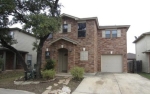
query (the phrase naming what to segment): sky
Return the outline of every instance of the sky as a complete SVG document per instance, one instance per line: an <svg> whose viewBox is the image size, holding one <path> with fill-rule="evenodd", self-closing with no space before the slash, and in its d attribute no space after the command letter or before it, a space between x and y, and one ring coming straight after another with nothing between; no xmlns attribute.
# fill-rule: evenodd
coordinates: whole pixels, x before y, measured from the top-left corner
<svg viewBox="0 0 150 94"><path fill-rule="evenodd" d="M60 0L59 2L63 5L61 9L61 13L64 13L81 18L90 17L98 17L99 24L100 26L111 25L131 25L128 31L127 32L127 52L134 53L135 53L135 45L133 42L135 39L134 35L135 36L139 37L142 33L150 31L150 4L150 0ZM15 25L11 27L15 27L18 25Z"/></svg>

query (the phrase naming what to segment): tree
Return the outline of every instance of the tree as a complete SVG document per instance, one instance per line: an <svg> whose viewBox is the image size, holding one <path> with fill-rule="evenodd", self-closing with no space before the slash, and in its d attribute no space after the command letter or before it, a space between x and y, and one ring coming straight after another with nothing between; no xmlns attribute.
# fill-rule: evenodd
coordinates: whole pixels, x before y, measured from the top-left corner
<svg viewBox="0 0 150 94"><path fill-rule="evenodd" d="M58 4L58 1L60 0L1 0L0 3L0 29L1 27L0 31L6 32L4 33L0 33L0 39L3 46L13 51L17 54L17 57L21 56L18 51L14 48L11 45L12 39L10 38L8 33L9 29L5 28L8 27L8 24L13 24L18 22L23 23L25 24L25 28L26 30L30 28L31 29L33 34L40 40L39 44L34 43L37 47L37 77L40 77L41 75L40 71L41 65L41 57L42 49L44 42L47 38L50 33L53 32L57 31L60 25L60 21L59 17L60 11L60 6L62 5ZM13 18L12 20L8 22L8 16L10 16L10 14ZM24 65L24 69L27 70L25 62L23 62L22 65ZM23 59L21 57L19 58ZM6 8L1 8L4 7Z"/></svg>
<svg viewBox="0 0 150 94"><path fill-rule="evenodd" d="M38 43L34 43L34 46L37 47L37 76L38 78L41 77L41 71L42 55L42 49L45 41L48 37L50 33L53 33L59 30L61 20L60 19L59 15L58 11L59 12L57 8L58 4L58 0L54 1L56 2L51 2L48 4L50 8L49 13L44 12L42 13L43 12L38 12L35 14L31 14L28 16L26 16L26 17L28 21L25 25L24 28L26 30L31 30L34 35L39 39L39 43L37 44Z"/></svg>

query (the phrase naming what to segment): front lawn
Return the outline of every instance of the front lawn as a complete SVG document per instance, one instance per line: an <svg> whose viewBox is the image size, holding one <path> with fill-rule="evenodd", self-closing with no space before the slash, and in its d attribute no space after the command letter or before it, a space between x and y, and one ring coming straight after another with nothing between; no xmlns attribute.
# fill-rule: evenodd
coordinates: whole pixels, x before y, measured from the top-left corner
<svg viewBox="0 0 150 94"><path fill-rule="evenodd" d="M65 78L62 76L56 76L54 81L49 82L45 82L37 84L33 84L21 85L16 85L14 84L14 80L24 75L24 72L22 71L5 71L7 72L0 73L0 88L13 89L19 90L23 90L33 92L37 94L41 94L45 91L47 87L52 86L53 86L52 89L52 90L57 89L61 89L63 86L63 84L58 84L59 80L63 80ZM70 87L72 93L74 90L75 90L80 83L82 81L76 81L72 79L71 79L68 85L66 86ZM58 86L54 86L55 83L59 85ZM35 81L37 81L36 79Z"/></svg>
<svg viewBox="0 0 150 94"><path fill-rule="evenodd" d="M150 74L148 73L140 73L138 74L146 78L150 79Z"/></svg>
<svg viewBox="0 0 150 94"><path fill-rule="evenodd" d="M23 71L21 70L17 71L5 71L1 73L0 74L0 87L5 84L8 84L12 82L16 79L24 75Z"/></svg>

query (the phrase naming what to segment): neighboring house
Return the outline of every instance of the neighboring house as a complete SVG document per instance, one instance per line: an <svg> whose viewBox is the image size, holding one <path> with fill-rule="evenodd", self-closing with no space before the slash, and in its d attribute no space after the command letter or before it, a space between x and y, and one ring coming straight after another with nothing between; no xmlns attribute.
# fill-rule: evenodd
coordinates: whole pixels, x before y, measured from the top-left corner
<svg viewBox="0 0 150 94"><path fill-rule="evenodd" d="M131 61L136 60L136 55L133 53L127 53L127 58L128 62Z"/></svg>
<svg viewBox="0 0 150 94"><path fill-rule="evenodd" d="M46 41L44 46L43 48L43 52L42 56L43 56L42 62L43 67L46 62L46 59L50 58L55 60L56 62L56 71L59 73L64 72L68 72L75 66L83 67L87 73L94 73L98 71L105 72L127 72L127 46L126 35L127 31L130 26L129 25L125 25L105 26L99 26L98 20L97 17L84 18L80 18L76 17L66 14L61 14L62 20L62 24L61 28L59 32L55 33Z"/></svg>
<svg viewBox="0 0 150 94"><path fill-rule="evenodd" d="M31 64L33 66L36 62L36 58L37 54L35 50L34 52L32 49L33 47L32 43L36 41L36 39L33 35L23 31L21 29L17 28L11 28L10 31L11 36L16 40L17 40L17 43L12 45L14 48L18 50L23 57L25 61L27 64ZM3 47L0 47L0 56L4 58L4 70L20 69L22 68L21 64L16 56L16 54L8 49Z"/></svg>
<svg viewBox="0 0 150 94"><path fill-rule="evenodd" d="M150 73L150 32L145 32L147 33L144 33L137 38L133 43L135 43L136 53L136 60L142 60L142 71L148 73Z"/></svg>

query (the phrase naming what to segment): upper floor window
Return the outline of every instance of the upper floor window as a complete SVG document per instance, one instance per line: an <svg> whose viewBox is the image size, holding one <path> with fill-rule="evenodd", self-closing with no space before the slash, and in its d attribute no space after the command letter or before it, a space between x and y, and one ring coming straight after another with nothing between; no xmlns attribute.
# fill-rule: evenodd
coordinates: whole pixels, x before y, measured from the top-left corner
<svg viewBox="0 0 150 94"><path fill-rule="evenodd" d="M112 30L112 38L116 38L117 36L117 30Z"/></svg>
<svg viewBox="0 0 150 94"><path fill-rule="evenodd" d="M111 30L103 30L102 33L102 37L105 38L114 38L121 37L121 30L119 29L115 29L117 30L113 29Z"/></svg>
<svg viewBox="0 0 150 94"><path fill-rule="evenodd" d="M63 24L63 33L67 33L68 31L68 24Z"/></svg>
<svg viewBox="0 0 150 94"><path fill-rule="evenodd" d="M78 23L78 37L85 37L86 35L86 23Z"/></svg>
<svg viewBox="0 0 150 94"><path fill-rule="evenodd" d="M106 30L108 31L105 31L105 34L106 38L110 38L110 31Z"/></svg>

